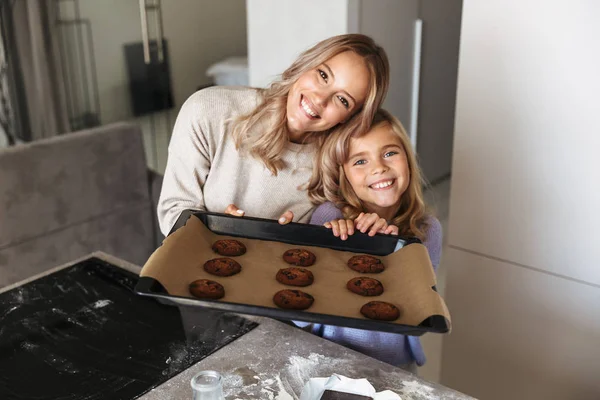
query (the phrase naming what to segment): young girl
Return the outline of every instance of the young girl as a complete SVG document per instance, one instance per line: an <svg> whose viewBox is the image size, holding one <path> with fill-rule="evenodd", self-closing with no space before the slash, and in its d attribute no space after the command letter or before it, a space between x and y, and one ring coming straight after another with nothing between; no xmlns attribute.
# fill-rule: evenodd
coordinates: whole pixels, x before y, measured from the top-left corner
<svg viewBox="0 0 600 400"><path fill-rule="evenodd" d="M281 217L280 222L298 221L307 223L314 208L303 187L310 178L314 157L324 138L332 129L342 125L351 130L366 131L386 94L389 80L389 66L385 51L366 35L348 34L326 39L305 52L267 89L215 87L196 92L183 105L177 118L169 146L169 154L158 209L161 231L166 235L183 211L191 209L275 219Z"/></svg>
<svg viewBox="0 0 600 400"><path fill-rule="evenodd" d="M433 266L436 271L440 261L442 238L441 226L436 218L426 213L421 187L422 183L421 173L408 137L400 121L384 110L379 110L376 115L369 131L361 135L341 130L328 137L323 145L309 188L309 194L314 201L321 204L311 216L311 224L322 224L332 230L334 235L344 240L358 230L372 236L378 233L415 236L421 239L428 250ZM425 357L418 337L317 324L310 327L313 333L391 364L416 371L415 363L420 366L425 363Z"/></svg>

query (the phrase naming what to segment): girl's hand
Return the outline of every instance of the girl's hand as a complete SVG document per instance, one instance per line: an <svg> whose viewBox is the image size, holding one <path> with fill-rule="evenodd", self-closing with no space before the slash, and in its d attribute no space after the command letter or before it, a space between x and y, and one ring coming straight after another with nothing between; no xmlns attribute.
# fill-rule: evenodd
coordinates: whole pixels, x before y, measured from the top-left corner
<svg viewBox="0 0 600 400"><path fill-rule="evenodd" d="M395 235L399 235L399 229L397 226L393 225L388 225L388 227L382 232L379 233Z"/></svg>
<svg viewBox="0 0 600 400"><path fill-rule="evenodd" d="M244 215L245 212L237 207L237 206L233 204L229 204L223 213L228 214L239 217L245 216Z"/></svg>
<svg viewBox="0 0 600 400"><path fill-rule="evenodd" d="M389 225L385 219L381 218L375 213L360 213L354 222L356 229L365 234L368 230L368 236L373 236L377 233L397 235L399 231L397 226L393 225Z"/></svg>
<svg viewBox="0 0 600 400"><path fill-rule="evenodd" d="M343 240L346 240L348 237L348 235L353 235L354 231L354 221L347 219L340 219L338 220L334 220L324 223L325 227L333 230L334 236L339 237Z"/></svg>

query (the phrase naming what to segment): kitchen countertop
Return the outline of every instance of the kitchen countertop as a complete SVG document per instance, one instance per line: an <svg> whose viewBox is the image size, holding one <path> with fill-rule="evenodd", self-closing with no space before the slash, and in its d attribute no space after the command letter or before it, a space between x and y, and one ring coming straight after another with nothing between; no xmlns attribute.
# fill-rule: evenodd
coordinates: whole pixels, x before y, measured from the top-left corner
<svg viewBox="0 0 600 400"><path fill-rule="evenodd" d="M243 316L258 323L258 327L179 374L139 398L146 400L191 399L190 379L198 372L204 370L216 370L222 374L225 398L229 400L242 399L267 399L271 400L298 399L306 381L314 377L328 377L334 373L340 374L351 378L366 378L379 391L388 389L400 395L403 400L454 399L458 400L471 399L471 397L439 385L425 381L410 373L323 339L294 327L272 319L252 316ZM98 251L82 258L97 257L134 273L139 273L140 267ZM71 265L79 260L56 268L17 284L1 289L2 292Z"/></svg>
<svg viewBox="0 0 600 400"><path fill-rule="evenodd" d="M442 386L425 381L410 373L275 320L259 317L252 318L261 325L140 398L147 400L158 400L191 398L190 379L198 372L204 370L216 370L222 374L225 398L229 400L240 399L298 399L305 382L314 377L328 377L336 373L352 378L366 378L379 391L388 389L400 395L403 400L456 399L470 399L472 398Z"/></svg>

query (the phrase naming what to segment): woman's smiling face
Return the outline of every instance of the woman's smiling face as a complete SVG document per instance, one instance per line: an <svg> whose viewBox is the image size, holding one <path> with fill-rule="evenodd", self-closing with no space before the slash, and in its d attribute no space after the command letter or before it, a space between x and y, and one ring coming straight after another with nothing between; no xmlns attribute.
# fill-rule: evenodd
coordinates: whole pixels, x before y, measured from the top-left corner
<svg viewBox="0 0 600 400"><path fill-rule="evenodd" d="M351 51L346 51L331 58L314 69L304 72L292 86L288 95L286 111L287 117L287 124L291 141L300 141L305 133L325 131L348 119L361 108L366 99L370 82L370 76L369 71L362 57Z"/></svg>

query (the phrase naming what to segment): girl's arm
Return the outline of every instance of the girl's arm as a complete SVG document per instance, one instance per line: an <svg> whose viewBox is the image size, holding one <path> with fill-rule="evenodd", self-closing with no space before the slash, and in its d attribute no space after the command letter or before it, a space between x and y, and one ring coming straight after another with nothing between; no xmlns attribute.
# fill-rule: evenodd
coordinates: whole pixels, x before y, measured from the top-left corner
<svg viewBox="0 0 600 400"><path fill-rule="evenodd" d="M427 221L428 227L426 237L423 243L427 249L435 272L437 273L438 268L441 260L442 246L442 240L443 236L441 224L437 218L430 216Z"/></svg>
<svg viewBox="0 0 600 400"><path fill-rule="evenodd" d="M334 204L330 202L326 202L318 206L312 215L309 223L316 225L323 225L327 222L334 220L343 219L343 215L341 211Z"/></svg>
<svg viewBox="0 0 600 400"><path fill-rule="evenodd" d="M327 202L322 204L316 209L311 218L310 223L317 225L322 225L332 230L335 237L339 237L343 240L347 240L348 236L354 234L354 221L348 219L344 219L342 212L331 202Z"/></svg>

